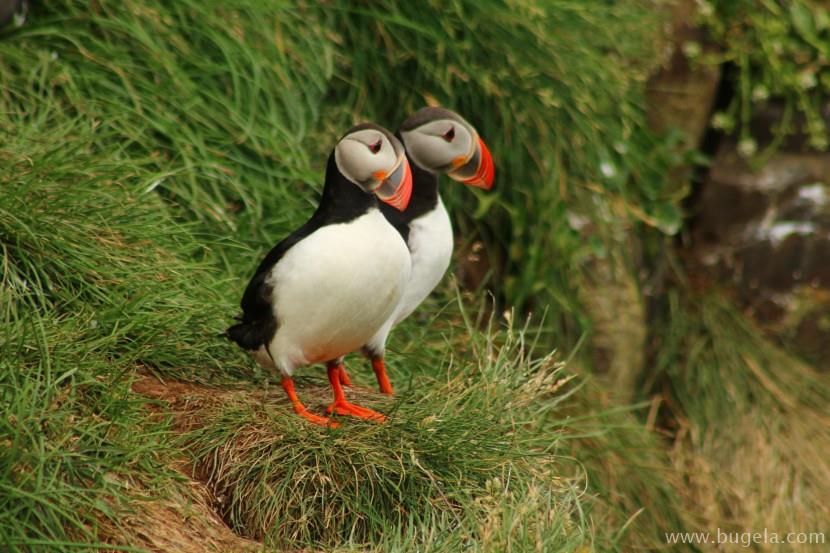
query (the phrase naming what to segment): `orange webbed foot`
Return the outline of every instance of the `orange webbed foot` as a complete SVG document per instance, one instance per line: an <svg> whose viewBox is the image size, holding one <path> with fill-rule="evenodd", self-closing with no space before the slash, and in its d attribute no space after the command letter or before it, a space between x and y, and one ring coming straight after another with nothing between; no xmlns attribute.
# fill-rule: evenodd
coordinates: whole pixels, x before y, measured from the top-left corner
<svg viewBox="0 0 830 553"><path fill-rule="evenodd" d="M342 365L331 363L327 366L329 380L334 393L334 401L327 409L328 414L335 413L339 415L348 415L378 422L385 422L386 417L380 413L367 408L361 407L348 402L345 397L341 383L341 379Z"/></svg>
<svg viewBox="0 0 830 553"><path fill-rule="evenodd" d="M346 401L335 401L325 410L330 414L335 413L338 415L346 415L368 420L379 422L386 422L386 416L376 411L353 404Z"/></svg>
<svg viewBox="0 0 830 553"><path fill-rule="evenodd" d="M332 428L337 428L340 424L328 418L311 413L300 401L296 394L292 378L285 377L282 381L282 385L291 403L296 414L315 424Z"/></svg>
<svg viewBox="0 0 830 553"><path fill-rule="evenodd" d="M311 413L306 408L299 409L295 407L295 413L314 424L331 428L335 428L339 427L339 423L329 418Z"/></svg>

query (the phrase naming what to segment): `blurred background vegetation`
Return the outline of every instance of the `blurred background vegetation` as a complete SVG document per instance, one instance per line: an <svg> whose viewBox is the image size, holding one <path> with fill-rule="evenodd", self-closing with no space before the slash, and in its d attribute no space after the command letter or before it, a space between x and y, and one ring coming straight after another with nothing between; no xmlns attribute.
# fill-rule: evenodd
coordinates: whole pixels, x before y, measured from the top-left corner
<svg viewBox="0 0 830 553"><path fill-rule="evenodd" d="M2 327L0 342L0 542L11 551L62 550L84 543L112 549L177 551L336 548L348 551L620 551L666 548L665 532L703 530L828 532L830 485L830 349L830 160L828 156L830 12L819 0L454 1L448 2L75 1L34 2L0 28L0 220ZM325 159L339 134L351 124L371 119L391 128L426 103L454 108L475 124L495 155L497 181L490 195L441 185L458 235L453 275L391 339L390 366L401 396L394 403L357 391L395 416L387 427L350 424L342 432L310 431L287 414L274 379L217 336L234 316L242 289L262 253L311 214L321 185ZM300 393L323 402L326 395L320 370L308 369ZM360 384L372 383L357 356L349 361Z"/></svg>

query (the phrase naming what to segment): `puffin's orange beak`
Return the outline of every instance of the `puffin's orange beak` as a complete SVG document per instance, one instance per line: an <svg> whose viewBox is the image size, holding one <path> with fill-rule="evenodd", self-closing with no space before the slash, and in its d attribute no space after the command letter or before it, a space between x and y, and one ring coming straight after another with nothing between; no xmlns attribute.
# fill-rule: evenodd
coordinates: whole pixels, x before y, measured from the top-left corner
<svg viewBox="0 0 830 553"><path fill-rule="evenodd" d="M489 150L483 140L479 136L478 141L478 145L473 155L467 160L460 159L458 163L458 168L448 173L450 177L464 184L481 188L487 190L492 189L494 178L494 164Z"/></svg>
<svg viewBox="0 0 830 553"><path fill-rule="evenodd" d="M397 167L389 174L378 170L374 175L381 184L373 191L379 199L401 211L405 211L410 201L412 190L412 175L410 166L404 154Z"/></svg>

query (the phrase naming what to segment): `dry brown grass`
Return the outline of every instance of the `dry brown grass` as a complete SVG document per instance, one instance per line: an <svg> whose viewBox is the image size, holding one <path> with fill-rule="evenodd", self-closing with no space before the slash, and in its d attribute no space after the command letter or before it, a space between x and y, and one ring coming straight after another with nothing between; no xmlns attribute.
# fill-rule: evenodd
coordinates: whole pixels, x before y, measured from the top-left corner
<svg viewBox="0 0 830 553"><path fill-rule="evenodd" d="M221 388L170 379L163 379L150 375L141 375L132 384L133 392L150 399L164 402L164 408L156 411L172 414L177 430L186 431L200 426L203 414L210 411L211 407L234 402L255 405L267 404L269 408L284 412L288 416L294 416L292 408L281 387L266 388L235 384L223 384ZM323 415L332 398L331 388L325 383L314 381L303 385L298 391L301 401L313 412ZM350 399L359 404L374 407L384 399L373 390L357 386L352 386L348 389Z"/></svg>
<svg viewBox="0 0 830 553"><path fill-rule="evenodd" d="M805 412L774 413L755 411L737 420L725 421L723 430L702 435L685 428L679 433L672 452L672 459L678 471L684 475L686 484L682 489L686 508L698 514L702 531L763 532L765 528L772 532L825 532L825 539L830 538L830 467L826 459L826 443L819 443L822 434L814 430L825 423ZM826 546L811 544L788 544L786 551L812 553ZM757 544L755 551L781 551L782 546L774 544ZM728 545L723 550L747 550L739 545Z"/></svg>
<svg viewBox="0 0 830 553"><path fill-rule="evenodd" d="M676 311L666 335L677 340L674 346L683 356L666 356L665 361L673 393L667 397L674 440L670 454L674 465L684 480L678 490L687 509L699 516L697 531L726 532L824 533L826 541L830 536L830 382L825 374L819 373L786 351L769 343L751 322L716 295L706 295L682 312ZM810 552L827 550L828 545L755 543L753 551L779 551ZM745 544L731 544L724 549L745 550Z"/></svg>

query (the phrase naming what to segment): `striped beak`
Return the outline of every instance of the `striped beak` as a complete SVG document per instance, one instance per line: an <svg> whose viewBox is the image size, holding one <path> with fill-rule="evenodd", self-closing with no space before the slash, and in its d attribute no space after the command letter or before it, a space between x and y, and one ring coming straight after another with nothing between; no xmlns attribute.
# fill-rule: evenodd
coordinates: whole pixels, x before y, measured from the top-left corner
<svg viewBox="0 0 830 553"><path fill-rule="evenodd" d="M479 137L477 146L472 156L465 160L460 158L457 163L458 167L448 173L449 176L461 183L489 190L493 187L493 182L496 172L492 157L489 150L483 140Z"/></svg>
<svg viewBox="0 0 830 553"><path fill-rule="evenodd" d="M374 174L379 184L373 191L379 199L401 211L405 211L409 203L412 192L412 176L411 169L405 154L401 154L398 164L395 169L388 173L380 171Z"/></svg>
<svg viewBox="0 0 830 553"><path fill-rule="evenodd" d="M488 148L482 139L478 136L477 146L471 156L468 159L460 158L452 164L457 167L447 174L455 180L464 184L481 188L487 190L491 190L493 185L494 177L494 164Z"/></svg>

